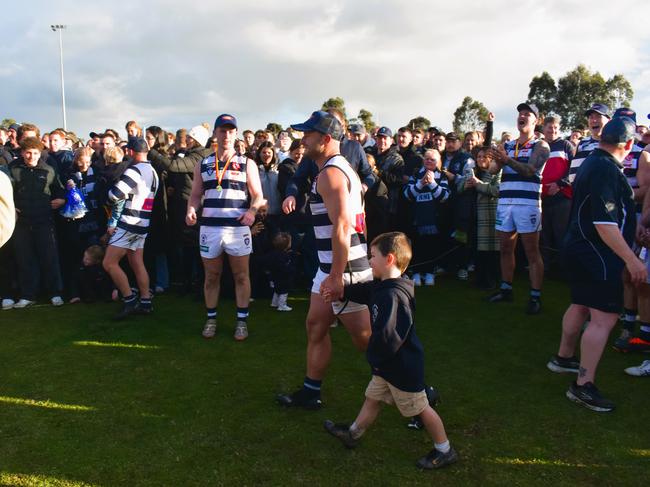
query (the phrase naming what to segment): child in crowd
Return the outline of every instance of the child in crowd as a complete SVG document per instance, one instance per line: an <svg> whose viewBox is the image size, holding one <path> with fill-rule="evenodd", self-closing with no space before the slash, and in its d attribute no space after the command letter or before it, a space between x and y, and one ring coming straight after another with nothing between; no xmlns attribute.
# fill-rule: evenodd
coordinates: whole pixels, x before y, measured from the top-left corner
<svg viewBox="0 0 650 487"><path fill-rule="evenodd" d="M464 180L464 188L474 188L476 192L477 203L476 220L476 246L477 250L476 263L476 285L483 289L493 289L497 284L500 272L499 253L500 245L495 226L501 171L491 159L488 147L474 148L473 154L477 162L476 175Z"/></svg>
<svg viewBox="0 0 650 487"><path fill-rule="evenodd" d="M447 180L440 171L441 155L436 149L429 149L424 154L423 166L410 178L408 184L404 186L403 194L407 200L414 202L415 206L414 214L417 233L415 248L415 264L418 270L412 277L415 285L419 287L422 283L421 273L424 273L425 285L431 286L435 285L434 268L434 260L441 252L441 245L439 223L439 205L448 199L450 193Z"/></svg>
<svg viewBox="0 0 650 487"><path fill-rule="evenodd" d="M110 237L115 233L117 224L123 211L126 201L127 200L120 200L109 206L111 213L107 223L107 235ZM107 166L113 166L117 167L124 161L124 153L122 149L116 146L116 147L109 148L104 151L104 160Z"/></svg>
<svg viewBox="0 0 650 487"><path fill-rule="evenodd" d="M350 426L334 423L328 419L324 424L326 430L341 441L348 448L354 448L365 431L377 418L382 402L396 405L402 415L409 417L418 415L434 441L434 448L417 462L418 467L424 469L440 468L456 462L458 458L456 451L450 446L441 418L430 406L425 392L423 347L415 332L415 302L413 282L401 276L411 260L411 247L407 238L402 232L390 232L378 236L372 241L370 249L370 264L374 277L379 280L345 286L343 298L359 303L366 303L370 306L372 331L366 354L371 368L372 378L365 392L365 401L355 421ZM329 289L324 289L323 296L330 301L341 297L332 295Z"/></svg>
<svg viewBox="0 0 650 487"><path fill-rule="evenodd" d="M101 246L97 245L92 245L83 252L82 266L79 270L79 280L82 302L90 303L99 300L107 300L111 298L112 284L103 268L102 263L105 252Z"/></svg>
<svg viewBox="0 0 650 487"><path fill-rule="evenodd" d="M287 305L288 294L294 274L291 249L292 243L292 239L290 234L285 232L278 232L272 240L274 250L267 255L267 264L274 290L271 305L279 311L292 311L292 308Z"/></svg>

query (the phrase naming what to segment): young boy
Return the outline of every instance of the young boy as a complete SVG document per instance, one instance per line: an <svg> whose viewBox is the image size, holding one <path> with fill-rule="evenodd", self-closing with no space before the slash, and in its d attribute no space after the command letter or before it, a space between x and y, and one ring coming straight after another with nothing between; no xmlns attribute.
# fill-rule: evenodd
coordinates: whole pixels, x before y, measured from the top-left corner
<svg viewBox="0 0 650 487"><path fill-rule="evenodd" d="M458 461L457 452L450 446L441 418L430 406L425 392L423 348L415 332L414 316L415 312L414 286L412 281L401 277L410 261L412 253L410 243L402 232L391 232L379 235L372 241L370 263L375 281L350 285L345 287L343 298L360 303L368 303L371 311L372 331L367 351L367 358L372 370L372 378L365 392L366 399L355 421L350 426L334 423L328 420L324 424L326 430L341 441L348 448L354 448L365 431L375 420L381 408L381 403L395 404L403 416L410 417L418 415L434 441L434 448L417 462L418 467L424 469L440 468ZM324 293L326 300L338 299L326 289Z"/></svg>

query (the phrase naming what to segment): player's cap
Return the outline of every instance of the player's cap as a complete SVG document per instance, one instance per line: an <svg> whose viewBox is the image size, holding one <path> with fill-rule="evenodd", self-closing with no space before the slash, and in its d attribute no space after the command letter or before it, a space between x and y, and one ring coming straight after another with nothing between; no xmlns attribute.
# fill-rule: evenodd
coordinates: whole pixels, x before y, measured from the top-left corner
<svg viewBox="0 0 650 487"><path fill-rule="evenodd" d="M610 110L608 106L604 104L600 103L595 103L584 113L587 117L592 113L597 113L608 118L611 118Z"/></svg>
<svg viewBox="0 0 650 487"><path fill-rule="evenodd" d="M228 125L234 127L235 129L238 128L237 121L235 117L229 114L221 114L216 118L214 125L214 129L223 126Z"/></svg>
<svg viewBox="0 0 650 487"><path fill-rule="evenodd" d="M309 119L302 123L290 125L292 129L302 132L306 132L315 131L327 135L331 135L333 139L341 141L344 135L342 126L338 119L327 112L321 110L313 112Z"/></svg>
<svg viewBox="0 0 650 487"><path fill-rule="evenodd" d="M517 107L517 111L519 112L523 110L527 110L534 114L538 119L539 117L539 111L538 107L534 104L533 103L523 102L525 103L520 103Z"/></svg>

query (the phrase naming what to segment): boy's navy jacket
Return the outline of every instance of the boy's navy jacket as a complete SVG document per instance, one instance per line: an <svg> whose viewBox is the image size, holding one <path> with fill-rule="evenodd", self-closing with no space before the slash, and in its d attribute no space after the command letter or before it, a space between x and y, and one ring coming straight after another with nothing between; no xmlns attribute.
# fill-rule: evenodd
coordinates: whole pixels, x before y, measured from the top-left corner
<svg viewBox="0 0 650 487"><path fill-rule="evenodd" d="M416 334L414 321L415 307L414 285L412 281L402 278L379 280L345 286L344 298L358 303L367 304L370 308L372 332L366 354L373 374L383 378L398 389L408 392L418 392L424 390L424 357L422 344Z"/></svg>

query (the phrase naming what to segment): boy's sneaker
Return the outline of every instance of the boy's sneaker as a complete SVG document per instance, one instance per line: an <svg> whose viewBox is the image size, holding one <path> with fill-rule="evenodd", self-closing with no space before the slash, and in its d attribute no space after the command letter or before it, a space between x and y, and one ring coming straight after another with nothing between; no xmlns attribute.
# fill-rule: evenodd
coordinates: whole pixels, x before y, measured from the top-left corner
<svg viewBox="0 0 650 487"><path fill-rule="evenodd" d="M234 339L238 341L243 341L248 337L248 333L247 324L245 321L240 321L239 319L236 323L235 331L234 335Z"/></svg>
<svg viewBox="0 0 650 487"><path fill-rule="evenodd" d="M513 291L510 289L501 289L487 297L487 301L491 303L506 302L513 302Z"/></svg>
<svg viewBox="0 0 650 487"><path fill-rule="evenodd" d="M136 306L136 312L139 314L145 315L149 315L153 313L153 305L150 301L148 304L144 304L140 301L139 301Z"/></svg>
<svg viewBox="0 0 650 487"><path fill-rule="evenodd" d="M559 355L553 355L547 364L547 368L553 372L558 373L578 373L580 363L577 357L574 356L569 358L560 357Z"/></svg>
<svg viewBox="0 0 650 487"><path fill-rule="evenodd" d="M291 394L281 394L276 397L276 399L280 405L287 407L296 407L311 410L319 410L322 406L322 402L319 395L311 394L302 388Z"/></svg>
<svg viewBox="0 0 650 487"><path fill-rule="evenodd" d="M136 299L135 299L130 302L123 302L121 310L113 316L113 321L120 321L126 318L137 311L137 305L138 303Z"/></svg>
<svg viewBox="0 0 650 487"><path fill-rule="evenodd" d="M279 296L278 294L274 292L272 298L270 306L276 308L278 307L278 300Z"/></svg>
<svg viewBox="0 0 650 487"><path fill-rule="evenodd" d="M54 306L62 306L64 303L63 299L59 296L53 296L55 297L51 298L51 304Z"/></svg>
<svg viewBox="0 0 650 487"><path fill-rule="evenodd" d="M6 298L2 300L2 310L8 310L13 308L15 304L16 304L14 300L9 298Z"/></svg>
<svg viewBox="0 0 650 487"><path fill-rule="evenodd" d="M467 269L460 268L457 273L457 277L459 280L464 281L468 280L469 276Z"/></svg>
<svg viewBox="0 0 650 487"><path fill-rule="evenodd" d="M574 380L570 386L566 393L566 397L570 400L579 404L591 410L598 412L612 412L615 408L615 404L602 396L596 386L589 381L580 387Z"/></svg>
<svg viewBox="0 0 650 487"><path fill-rule="evenodd" d="M434 274L431 274L429 273L425 275L425 285L428 286L434 286L435 284L435 278Z"/></svg>
<svg viewBox="0 0 650 487"><path fill-rule="evenodd" d="M412 276L412 281L414 282L414 286L418 287L422 285L421 275L418 273L417 273Z"/></svg>
<svg viewBox="0 0 650 487"><path fill-rule="evenodd" d="M458 454L452 447L447 453L442 453L434 448L425 456L419 459L416 465L422 469L429 470L441 468L454 463L458 461Z"/></svg>
<svg viewBox="0 0 650 487"><path fill-rule="evenodd" d="M35 304L35 301L24 299L20 299L19 301L15 303L13 307L18 309L27 307L32 305Z"/></svg>
<svg viewBox="0 0 650 487"><path fill-rule="evenodd" d="M341 441L346 448L351 449L355 448L358 444L359 440L353 438L349 430L349 425L343 424L337 424L330 420L326 420L324 423L324 427L327 432Z"/></svg>
<svg viewBox="0 0 650 487"><path fill-rule="evenodd" d="M643 377L650 376L650 360L645 360L641 365L634 367L625 368L624 372L629 375L637 377Z"/></svg>
<svg viewBox="0 0 650 487"><path fill-rule="evenodd" d="M208 318L203 328L202 335L205 339L210 339L214 337L216 333L217 322L216 318Z"/></svg>
<svg viewBox="0 0 650 487"><path fill-rule="evenodd" d="M530 298L527 305L526 310L526 314L531 315L535 315L540 313L541 311L541 300L538 298Z"/></svg>
<svg viewBox="0 0 650 487"><path fill-rule="evenodd" d="M278 305L277 310L278 311L286 312L291 311L294 309L285 304L281 304L283 305Z"/></svg>
<svg viewBox="0 0 650 487"><path fill-rule="evenodd" d="M425 427L421 420L419 415L416 416L412 417L410 421L407 424L407 428L415 430L421 430Z"/></svg>
<svg viewBox="0 0 650 487"><path fill-rule="evenodd" d="M615 350L625 353L628 352L650 352L650 341L640 337L630 337L627 341L621 340L622 341L617 340L614 345Z"/></svg>

